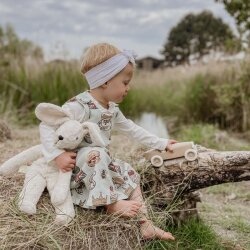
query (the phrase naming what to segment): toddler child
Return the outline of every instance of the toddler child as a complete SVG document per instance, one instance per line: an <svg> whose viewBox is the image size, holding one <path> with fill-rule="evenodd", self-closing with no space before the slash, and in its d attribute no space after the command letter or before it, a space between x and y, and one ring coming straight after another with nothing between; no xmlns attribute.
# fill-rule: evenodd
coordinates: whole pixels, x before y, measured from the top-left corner
<svg viewBox="0 0 250 250"><path fill-rule="evenodd" d="M82 63L81 72L84 74L89 85L89 90L81 93L64 104L62 108L71 114L72 118L81 122L88 121L98 124L103 139L105 143L105 147L98 147L92 144L91 138L87 135L82 142L77 153L73 152L66 152L55 147L54 139L56 129L43 123L40 124L40 132L43 149L43 153L48 162L54 160L59 169L64 172L73 170L71 185L72 197L74 203L82 207L90 209L94 209L99 206L104 206L108 213L114 213L124 217L129 217L140 216L140 227L142 235L144 239L150 239L154 238L166 240L174 240L172 234L164 231L154 225L147 217L147 209L143 199L140 187L140 176L129 164L121 160L115 159L110 155L109 148L111 136L111 130L117 130L127 135L141 143L151 148L162 150L171 150L171 145L177 141L164 139L151 134L125 117L120 110L117 104L121 102L126 96L130 88L129 83L132 77L135 65L135 56L133 52L125 50L121 51L109 44L105 43L102 43L91 46L86 52Z"/></svg>

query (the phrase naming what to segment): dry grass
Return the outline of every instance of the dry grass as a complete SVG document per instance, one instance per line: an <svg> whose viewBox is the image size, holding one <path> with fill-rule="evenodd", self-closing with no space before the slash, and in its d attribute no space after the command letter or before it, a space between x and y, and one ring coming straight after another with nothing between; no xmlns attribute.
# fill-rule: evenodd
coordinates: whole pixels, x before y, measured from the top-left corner
<svg viewBox="0 0 250 250"><path fill-rule="evenodd" d="M135 88L155 86L162 86L168 83L175 83L173 84L180 83L189 79L193 78L199 74L204 74L221 75L225 70L229 70L229 72L231 68L240 68L240 62L231 62L233 63L225 62L211 62L207 64L200 64L189 66L179 66L172 68L161 69L150 72L149 71L137 70L135 75L132 81L132 86Z"/></svg>
<svg viewBox="0 0 250 250"><path fill-rule="evenodd" d="M0 141L2 142L8 139L11 139L11 132L9 128L5 122L1 121L0 122Z"/></svg>
<svg viewBox="0 0 250 250"><path fill-rule="evenodd" d="M20 213L16 205L18 194L21 190L24 178L23 174L18 173L9 178L4 177L0 179L0 219L0 243L1 249L108 249L142 249L141 237L138 225L138 219L125 220L117 217L108 215L103 211L91 211L76 207L76 216L73 222L66 227L59 227L52 224L55 217L54 210L49 200L49 196L46 191L38 203L38 210L36 215L30 216ZM38 143L38 132L37 128L20 129L16 128L13 131L13 139L0 144L1 151L0 154L0 164L13 155L29 147ZM131 159L131 153L138 149L135 145L127 144L124 137L124 143L120 151L114 154L123 159ZM113 143L113 151L116 148ZM136 156L141 157L139 152ZM116 135L113 140L117 140ZM129 154L123 152L130 152Z"/></svg>
<svg viewBox="0 0 250 250"><path fill-rule="evenodd" d="M91 211L76 207L76 216L73 222L66 227L56 227L53 223L55 216L53 208L49 200L49 196L46 191L38 203L38 210L36 215L30 216L20 213L16 205L16 200L22 186L24 178L22 174L16 174L10 178L2 178L0 181L0 249L92 249L144 249L145 245L141 240L137 219L126 220L116 217L107 215L103 210L95 211ZM227 228L230 221L221 225L219 230L215 221L223 215L225 220L229 212L226 207L222 207L223 199L207 199L212 195L212 191L208 191L204 193L204 206L200 206L201 215L205 221L211 223L218 234L227 239L229 233L234 233L233 241L242 240L244 246L247 233L244 234L248 228L240 234ZM21 129L17 128L13 128L13 139L0 144L0 164L13 155L32 145L37 144L39 140L37 127L35 127ZM143 149L124 136L118 136L114 135L111 149L115 157L128 161L136 168L141 168L144 164L141 156ZM166 211L154 211L149 207L151 219L160 227L165 227L166 222L169 218ZM249 209L249 203L235 204L234 209ZM182 239L178 239L175 246L178 250L178 240L180 244ZM163 246L157 249L172 249ZM156 249L153 245L149 249ZM238 231L240 231L240 225L238 225ZM118 149L116 145L120 145ZM243 191L241 188L239 192Z"/></svg>
<svg viewBox="0 0 250 250"><path fill-rule="evenodd" d="M73 222L66 227L56 227L53 223L54 216L53 209L48 199L48 194L44 195L38 205L38 212L35 216L29 217L19 212L15 204L15 197L19 190L22 182L20 177L14 177L14 179L5 181L1 186L9 188L12 192L5 193L3 197L8 197L8 200L3 200L1 205L1 240L0 238L1 249L105 249L140 249L140 242L139 235L138 227L131 221L124 221L115 217L111 217L101 212L88 211L81 209L76 209L77 216ZM12 188L13 181L17 188Z"/></svg>

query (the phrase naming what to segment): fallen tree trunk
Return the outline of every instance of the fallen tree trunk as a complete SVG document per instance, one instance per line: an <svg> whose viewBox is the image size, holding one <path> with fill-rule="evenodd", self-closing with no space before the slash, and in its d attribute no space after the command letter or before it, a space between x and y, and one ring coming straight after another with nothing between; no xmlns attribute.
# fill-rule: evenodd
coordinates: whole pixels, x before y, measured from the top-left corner
<svg viewBox="0 0 250 250"><path fill-rule="evenodd" d="M231 182L237 182L250 180L250 151L240 151L220 152L207 149L198 145L197 147L198 153L198 157L195 161L189 162L184 158L185 157L172 160L165 161L161 167L157 168L150 165L144 173L143 175L144 191L153 199L152 203L158 206L170 206L174 203L178 203L180 205L174 206L176 212L183 211L187 211L196 210L196 203L201 200L198 195L194 191L211 186Z"/></svg>

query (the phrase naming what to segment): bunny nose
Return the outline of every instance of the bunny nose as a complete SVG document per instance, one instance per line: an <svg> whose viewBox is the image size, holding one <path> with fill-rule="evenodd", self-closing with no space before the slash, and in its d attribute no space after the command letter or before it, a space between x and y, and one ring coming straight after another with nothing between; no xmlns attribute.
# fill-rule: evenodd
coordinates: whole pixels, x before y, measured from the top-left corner
<svg viewBox="0 0 250 250"><path fill-rule="evenodd" d="M62 135L59 135L58 138L59 140L63 140L64 139Z"/></svg>

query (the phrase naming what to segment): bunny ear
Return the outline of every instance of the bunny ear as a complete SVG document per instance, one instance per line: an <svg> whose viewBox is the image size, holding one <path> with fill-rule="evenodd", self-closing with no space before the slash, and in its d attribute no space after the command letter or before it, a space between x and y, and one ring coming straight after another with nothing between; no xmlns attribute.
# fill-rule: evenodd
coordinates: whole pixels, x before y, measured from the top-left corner
<svg viewBox="0 0 250 250"><path fill-rule="evenodd" d="M92 122L86 122L82 123L83 128L88 130L88 131L93 142L95 144L98 146L103 147L105 146L105 141L104 143L102 136L101 138L101 134L100 129L98 125Z"/></svg>
<svg viewBox="0 0 250 250"><path fill-rule="evenodd" d="M59 106L49 103L41 103L36 107L35 112L35 113L38 119L44 122L49 125L54 126L59 126L72 118L70 114Z"/></svg>

